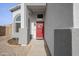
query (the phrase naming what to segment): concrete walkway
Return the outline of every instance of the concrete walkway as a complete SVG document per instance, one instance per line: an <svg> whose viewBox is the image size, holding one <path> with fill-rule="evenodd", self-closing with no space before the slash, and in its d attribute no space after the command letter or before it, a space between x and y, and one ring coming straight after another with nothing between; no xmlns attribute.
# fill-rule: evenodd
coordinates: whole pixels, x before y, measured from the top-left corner
<svg viewBox="0 0 79 59"><path fill-rule="evenodd" d="M0 56L46 56L46 53L44 47L44 41L42 40L34 40L32 39L28 46L25 46L23 47L19 45L9 45L8 43L9 37L5 36L1 37L0 35Z"/></svg>
<svg viewBox="0 0 79 59"><path fill-rule="evenodd" d="M29 45L31 46L31 48L29 52L28 51L28 56L46 56L46 54L44 46L44 40L34 40L32 39Z"/></svg>

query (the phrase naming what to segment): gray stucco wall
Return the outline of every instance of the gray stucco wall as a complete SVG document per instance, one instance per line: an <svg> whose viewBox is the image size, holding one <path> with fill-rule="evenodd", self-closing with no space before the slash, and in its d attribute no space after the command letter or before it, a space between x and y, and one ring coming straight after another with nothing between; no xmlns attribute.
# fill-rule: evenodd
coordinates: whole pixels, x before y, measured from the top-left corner
<svg viewBox="0 0 79 59"><path fill-rule="evenodd" d="M47 42L49 49L51 53L51 55L54 55L54 29L65 28L69 28L73 27L73 4L69 3L70 4L66 3L60 3L62 4L58 3L49 3L51 4L47 4L46 14L45 18L46 16L45 21L45 39Z"/></svg>
<svg viewBox="0 0 79 59"><path fill-rule="evenodd" d="M71 56L72 54L72 33L71 29L55 29L54 32L54 55L57 56Z"/></svg>

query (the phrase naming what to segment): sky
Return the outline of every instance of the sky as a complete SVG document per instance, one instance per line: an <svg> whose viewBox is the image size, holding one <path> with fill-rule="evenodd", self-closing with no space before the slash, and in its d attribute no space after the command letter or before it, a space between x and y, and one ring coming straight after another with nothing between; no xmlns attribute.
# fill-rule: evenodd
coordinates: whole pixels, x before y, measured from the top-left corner
<svg viewBox="0 0 79 59"><path fill-rule="evenodd" d="M5 25L12 24L13 20L12 19L12 14L9 9L17 4L15 3L0 3L0 25Z"/></svg>

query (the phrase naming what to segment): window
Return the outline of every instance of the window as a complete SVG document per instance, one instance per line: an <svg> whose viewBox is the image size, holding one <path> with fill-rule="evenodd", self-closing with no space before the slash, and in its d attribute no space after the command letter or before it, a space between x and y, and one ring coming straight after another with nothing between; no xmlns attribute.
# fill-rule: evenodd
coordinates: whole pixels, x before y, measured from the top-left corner
<svg viewBox="0 0 79 59"><path fill-rule="evenodd" d="M15 18L15 31L18 32L19 32L19 28L21 27L21 15L16 15Z"/></svg>
<svg viewBox="0 0 79 59"><path fill-rule="evenodd" d="M21 16L20 15L16 17L16 21L21 21Z"/></svg>
<svg viewBox="0 0 79 59"><path fill-rule="evenodd" d="M20 23L16 23L16 32L19 32L19 27L20 29L21 25Z"/></svg>
<svg viewBox="0 0 79 59"><path fill-rule="evenodd" d="M39 14L38 13L37 18L43 18L43 14Z"/></svg>

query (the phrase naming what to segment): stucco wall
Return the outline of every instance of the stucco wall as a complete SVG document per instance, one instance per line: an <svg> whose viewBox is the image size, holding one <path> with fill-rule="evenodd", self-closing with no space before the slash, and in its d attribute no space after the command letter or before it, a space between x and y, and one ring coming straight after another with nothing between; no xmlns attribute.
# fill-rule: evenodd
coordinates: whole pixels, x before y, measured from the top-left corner
<svg viewBox="0 0 79 59"><path fill-rule="evenodd" d="M21 13L21 12L20 8L19 10L13 12L12 15L12 22L13 20L12 27L12 37L19 37L19 33L16 32L15 21L16 14L17 15Z"/></svg>
<svg viewBox="0 0 79 59"><path fill-rule="evenodd" d="M57 56L71 56L72 54L72 33L71 29L55 29L54 32L54 55Z"/></svg>
<svg viewBox="0 0 79 59"><path fill-rule="evenodd" d="M74 25L72 29L72 55L75 56L79 56L79 3L74 3L73 6L73 19Z"/></svg>
<svg viewBox="0 0 79 59"><path fill-rule="evenodd" d="M72 56L79 56L79 28L73 28L72 31Z"/></svg>
<svg viewBox="0 0 79 59"><path fill-rule="evenodd" d="M74 19L73 20L74 24L74 28L79 28L79 3L74 3L73 6L73 14L74 18L73 16Z"/></svg>
<svg viewBox="0 0 79 59"><path fill-rule="evenodd" d="M64 3L66 4L62 3L62 4L53 3L49 3L51 4L47 4L46 14L45 23L45 39L47 42L49 49L51 53L51 55L54 55L54 29L65 28L69 28L73 27L73 4L69 3L71 4Z"/></svg>

